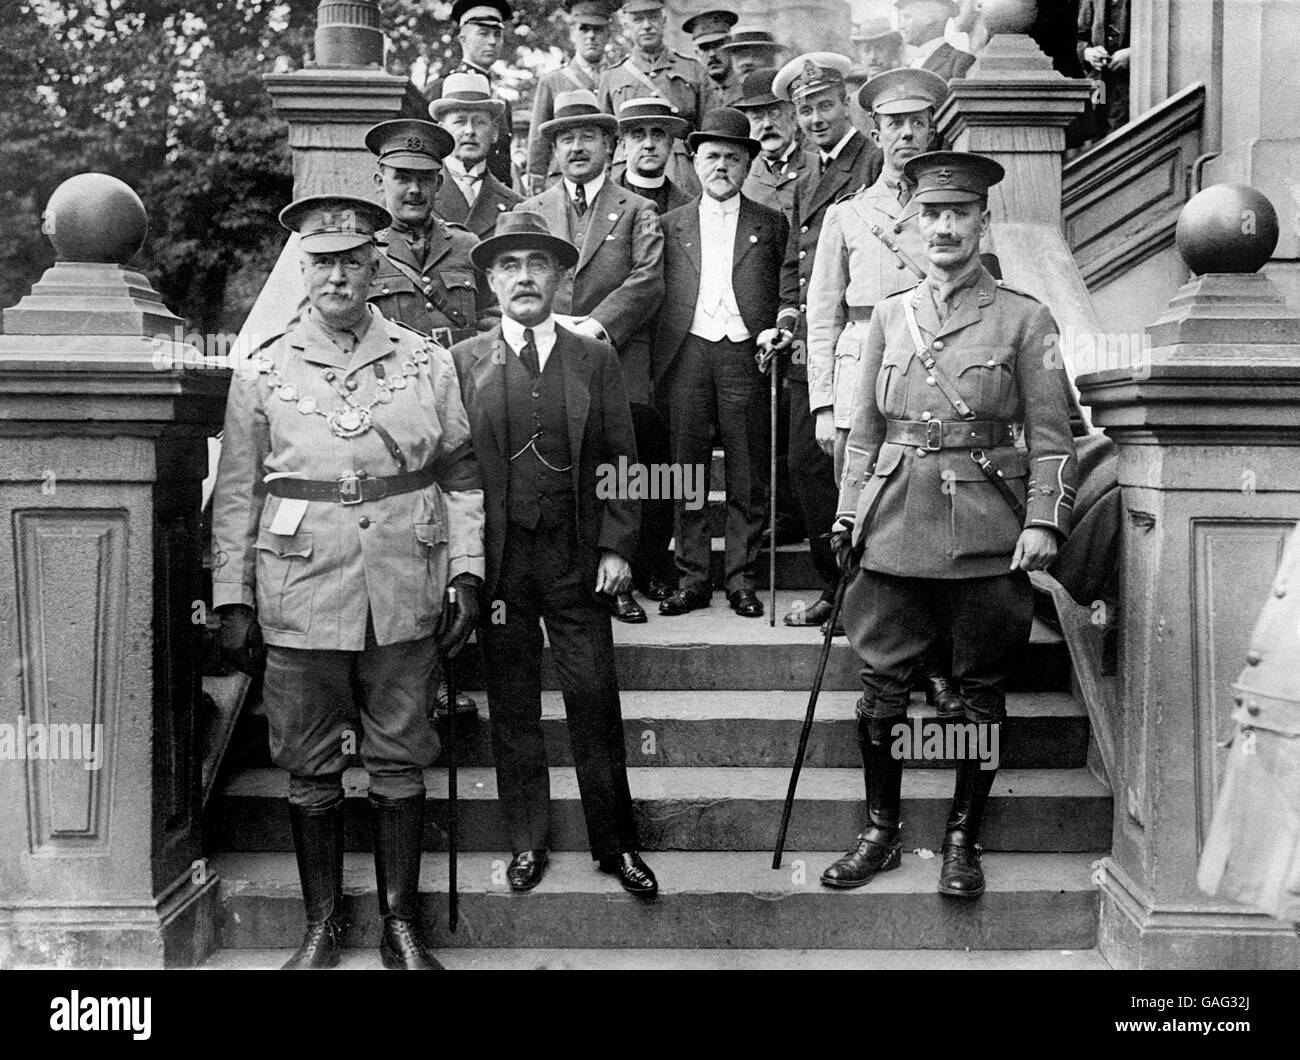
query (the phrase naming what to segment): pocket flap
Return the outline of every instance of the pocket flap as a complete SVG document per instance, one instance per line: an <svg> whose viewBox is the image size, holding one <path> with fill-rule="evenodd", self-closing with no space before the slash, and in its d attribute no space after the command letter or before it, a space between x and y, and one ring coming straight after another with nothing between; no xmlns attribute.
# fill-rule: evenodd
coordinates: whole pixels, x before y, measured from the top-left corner
<svg viewBox="0 0 1300 1060"><path fill-rule="evenodd" d="M256 544L257 549L271 552L282 558L293 557L309 558L312 553L312 533L300 531L292 535L282 535L273 533L267 528L263 528L259 532Z"/></svg>
<svg viewBox="0 0 1300 1060"><path fill-rule="evenodd" d="M419 543L432 547L447 543L447 533L445 520L439 518L435 515L430 522L413 524L416 538Z"/></svg>
<svg viewBox="0 0 1300 1060"><path fill-rule="evenodd" d="M1010 371L1012 354L1010 347L989 345L970 348L960 348L948 351L945 355L943 363L945 367L952 366L951 371L953 375L960 375L970 370L981 369L985 371L1000 370Z"/></svg>
<svg viewBox="0 0 1300 1060"><path fill-rule="evenodd" d="M879 476L888 476L896 469L902 458L904 447L893 443L883 443L878 453L875 465L873 469L873 474Z"/></svg>
<svg viewBox="0 0 1300 1060"><path fill-rule="evenodd" d="M915 354L911 348L900 346L890 346L885 349L882 356L882 367L893 367L902 371L906 370Z"/></svg>
<svg viewBox="0 0 1300 1060"><path fill-rule="evenodd" d="M464 288L475 289L475 284L474 274L472 270L460 269L445 269L439 271L439 275L445 287L449 289L456 288Z"/></svg>

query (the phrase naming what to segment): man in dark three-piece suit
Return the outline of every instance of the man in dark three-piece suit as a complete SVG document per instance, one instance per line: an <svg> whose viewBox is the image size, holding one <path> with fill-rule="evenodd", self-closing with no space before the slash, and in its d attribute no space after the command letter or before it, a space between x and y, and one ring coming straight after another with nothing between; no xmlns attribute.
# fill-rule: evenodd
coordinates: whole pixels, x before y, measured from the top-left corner
<svg viewBox="0 0 1300 1060"><path fill-rule="evenodd" d="M647 199L613 183L606 169L619 129L615 118L600 111L593 93L577 90L557 96L554 117L536 132L551 143L563 178L543 193L526 200L517 208L543 215L550 230L580 248L572 273L560 279L555 299L555 312L579 318L567 327L587 336L608 342L617 352L632 409L638 449L645 463L667 462L667 455L657 453L656 445L666 448L667 431L654 407L650 370L651 328L663 296L663 237L655 206ZM642 525L642 554L633 558L635 578L643 591L658 585L659 600L671 592L669 549L670 513L661 530L651 516L651 526ZM645 612L629 591L615 597L614 616L624 622L646 622ZM653 509L657 501L642 506Z"/></svg>
<svg viewBox="0 0 1300 1060"><path fill-rule="evenodd" d="M673 463L683 468L709 467L715 425L724 447L727 506L724 588L733 610L745 617L761 617L763 609L755 594L757 560L765 517L766 477L769 454L767 386L755 362L755 338L774 323L780 270L790 226L780 212L747 199L740 191L760 143L749 136L749 121L740 111L723 106L706 114L703 128L687 137L704 193L663 217L665 240L665 300L657 322L654 369L657 387L666 391L670 410ZM709 567L711 547L708 510L679 497L674 510L680 588L660 604L661 614L681 614L707 605L711 594Z"/></svg>
<svg viewBox="0 0 1300 1060"><path fill-rule="evenodd" d="M564 271L577 265L579 252L571 242L552 235L540 214L520 211L503 216L495 236L474 248L474 262L485 272L503 307L501 326L453 348L484 488L486 519L485 620L480 624L499 797L514 856L506 872L511 888L523 891L538 885L548 859L549 777L541 723L542 622L546 628L560 682L592 854L602 871L616 875L625 889L645 897L656 893L656 879L639 856L629 788L610 616L601 595L628 591L638 531L638 503L623 491L598 489L598 480L609 467L630 466L637 458L631 416L617 356L609 344L558 325L551 308Z"/></svg>

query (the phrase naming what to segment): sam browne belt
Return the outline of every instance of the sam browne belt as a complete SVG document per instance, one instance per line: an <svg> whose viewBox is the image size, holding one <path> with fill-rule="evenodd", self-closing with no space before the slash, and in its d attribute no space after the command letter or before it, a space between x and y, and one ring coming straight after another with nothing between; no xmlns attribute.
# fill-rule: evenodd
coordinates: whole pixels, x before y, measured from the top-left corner
<svg viewBox="0 0 1300 1060"><path fill-rule="evenodd" d="M1010 425L1001 421L971 420L945 422L936 419L924 421L887 420L885 442L920 448L933 452L945 449L993 448L1013 444L1014 434Z"/></svg>

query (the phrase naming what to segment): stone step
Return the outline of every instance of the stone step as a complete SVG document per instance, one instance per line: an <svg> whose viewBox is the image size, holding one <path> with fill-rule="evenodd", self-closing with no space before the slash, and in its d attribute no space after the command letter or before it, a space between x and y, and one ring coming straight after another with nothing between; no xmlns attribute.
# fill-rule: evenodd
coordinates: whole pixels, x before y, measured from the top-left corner
<svg viewBox="0 0 1300 1060"><path fill-rule="evenodd" d="M628 773L642 850L737 851L770 849L775 840L789 779L787 768L629 768ZM980 839L990 851L1105 851L1111 842L1112 793L1086 769L1006 769L996 776ZM287 807L288 775L274 768L244 770L230 775L211 800L205 834L206 849L243 852L292 850ZM849 842L864 821L862 770L813 768L802 771L787 843L793 849L835 849ZM495 769L478 767L458 770L459 847L467 851L509 851L498 804ZM902 788L905 841L909 846L938 848L951 802L954 773L946 770L906 770ZM572 851L590 849L575 774L571 767L551 767L551 848ZM345 772L347 846L351 851L370 848L366 773L361 768ZM427 803L424 849L446 849L447 773L441 768L426 771Z"/></svg>
<svg viewBox="0 0 1300 1060"><path fill-rule="evenodd" d="M816 583L818 579L807 540L799 543L777 547L776 580L778 589L797 590ZM710 576L713 584L720 593L724 582L725 573L724 552L725 542L723 536L715 536L711 541ZM768 552L764 548L759 554L757 566L759 583L765 600L768 581Z"/></svg>
<svg viewBox="0 0 1300 1060"><path fill-rule="evenodd" d="M629 691L621 694L627 761L637 767L791 767L808 701L807 691L723 691L704 693ZM1009 717L1000 740L1000 761L1004 768L1078 768L1086 764L1089 727L1085 709L1069 694L1054 692L1011 693L1008 698ZM858 692L836 691L819 696L805 760L807 767L856 768L860 765L855 716ZM266 718L260 710L246 713L237 729L227 761L235 768L270 767ZM487 696L483 691L470 691L480 708L481 722L457 733L458 762L462 766L485 766L493 764ZM543 692L543 730L550 764L557 766L573 765L561 693ZM933 733L934 712L919 694L914 695L911 716L923 718L923 735ZM952 763L918 756L907 759L908 768L939 768ZM912 751L915 740L904 747Z"/></svg>
<svg viewBox="0 0 1300 1060"><path fill-rule="evenodd" d="M661 883L659 897L650 903L624 893L613 878L598 872L585 853L556 854L541 884L532 893L510 893L504 878L505 858L487 853L462 855L458 862L460 925L454 936L446 929L447 856L426 854L422 866L423 919L431 928L433 945L463 948L701 949L932 950L1087 950L1096 946L1097 902L1089 854L993 854L984 859L988 890L979 900L965 902L944 898L935 891L940 861L906 853L900 867L853 891L836 891L821 886L817 876L838 852L788 853L781 870L771 870L769 853L661 853L647 859ZM226 853L211 862L222 881L220 945L231 950L286 949L297 946L304 924L297 871L290 853L240 855ZM379 936L372 858L357 853L344 859L346 946L375 947Z"/></svg>
<svg viewBox="0 0 1300 1060"><path fill-rule="evenodd" d="M449 970L521 971L532 970L643 971L823 970L852 971L1105 971L1111 968L1097 949L983 950L694 949L465 948L456 946L436 950L436 959ZM281 949L220 949L197 970L244 971L278 970L294 951L288 947ZM338 971L377 971L384 969L375 948L352 948L342 952ZM447 937L459 943L457 933Z"/></svg>
<svg viewBox="0 0 1300 1060"><path fill-rule="evenodd" d="M619 685L624 690L808 690L815 675L822 638L817 627L784 627L779 618L795 607L810 608L819 598L818 590L778 590L776 627L770 627L766 616L760 619L743 618L732 612L723 595L715 593L709 607L675 617L660 616L652 606L647 623L636 625L613 622ZM1035 618L1030 644L1007 684L1010 691L1069 691L1069 657L1062 636ZM823 690L858 691L860 663L843 637L834 640L823 685ZM458 663L461 687L483 687L482 666L477 644L469 645ZM560 687L548 647L543 656L543 688L553 689ZM760 595L765 607L770 606L766 591Z"/></svg>

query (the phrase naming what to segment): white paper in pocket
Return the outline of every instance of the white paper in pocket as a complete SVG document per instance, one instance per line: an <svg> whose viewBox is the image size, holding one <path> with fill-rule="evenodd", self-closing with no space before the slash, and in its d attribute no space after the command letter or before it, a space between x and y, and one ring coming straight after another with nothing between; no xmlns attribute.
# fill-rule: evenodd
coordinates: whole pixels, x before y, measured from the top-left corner
<svg viewBox="0 0 1300 1060"><path fill-rule="evenodd" d="M288 536L296 533L309 504L306 499L282 498L280 504L269 528L270 532L274 534Z"/></svg>

